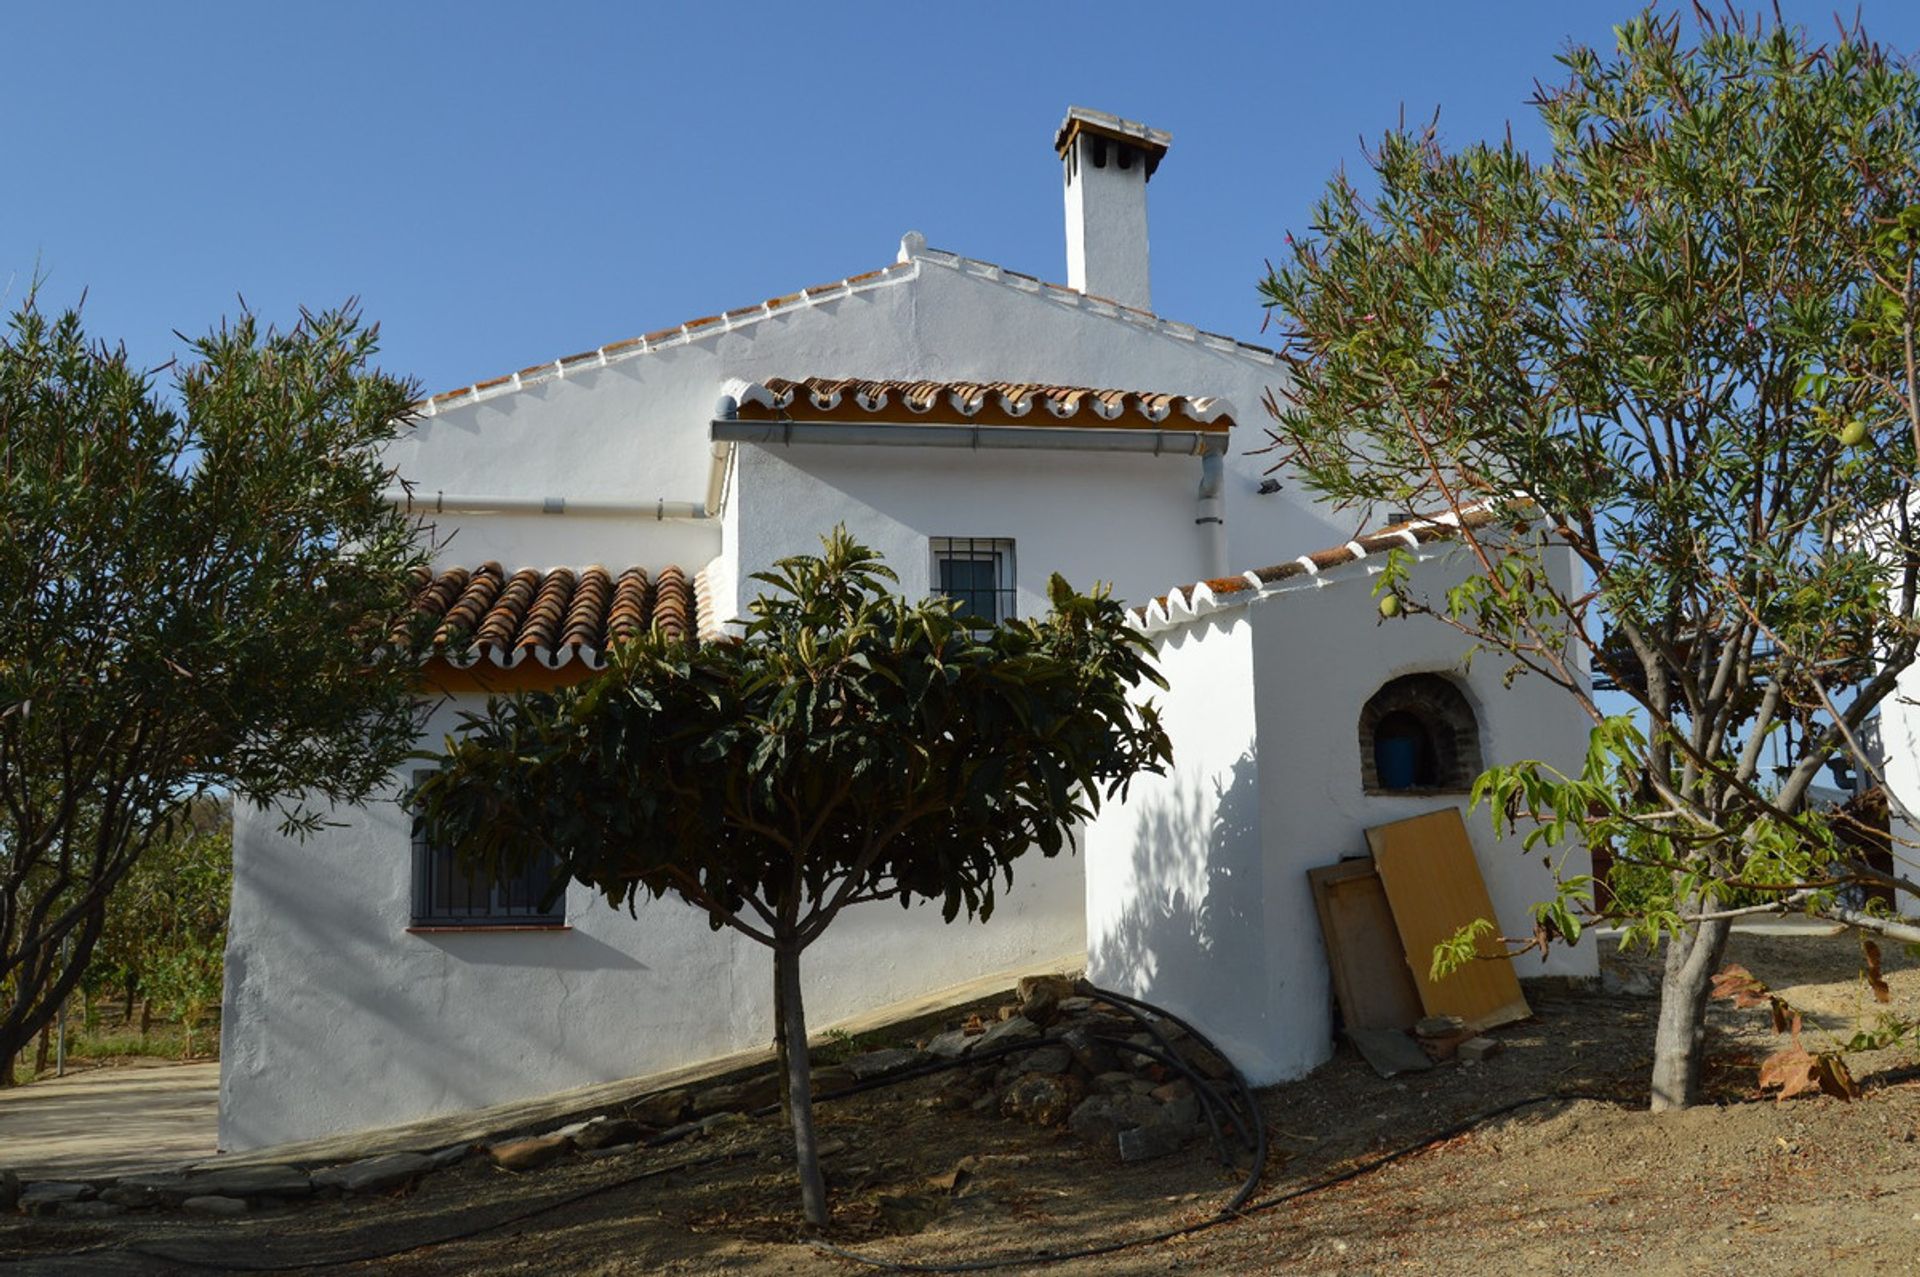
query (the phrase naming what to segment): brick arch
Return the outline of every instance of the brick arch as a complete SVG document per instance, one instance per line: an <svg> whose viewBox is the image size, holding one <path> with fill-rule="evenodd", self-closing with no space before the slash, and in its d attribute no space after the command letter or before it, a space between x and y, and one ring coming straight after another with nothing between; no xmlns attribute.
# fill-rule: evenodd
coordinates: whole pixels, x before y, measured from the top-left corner
<svg viewBox="0 0 1920 1277"><path fill-rule="evenodd" d="M1415 673L1392 679L1377 690L1361 710L1358 733L1362 786L1367 793L1467 792L1483 768L1478 718L1462 690L1450 679L1437 673ZM1414 785L1388 789L1381 779L1378 750L1383 735L1407 736L1417 741L1421 760Z"/></svg>

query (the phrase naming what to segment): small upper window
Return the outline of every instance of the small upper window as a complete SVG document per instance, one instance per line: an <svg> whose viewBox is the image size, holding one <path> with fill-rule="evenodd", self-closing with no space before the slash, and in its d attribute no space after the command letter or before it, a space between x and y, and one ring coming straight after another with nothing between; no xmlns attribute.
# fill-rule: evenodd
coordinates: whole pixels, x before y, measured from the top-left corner
<svg viewBox="0 0 1920 1277"><path fill-rule="evenodd" d="M1465 695L1452 681L1438 674L1421 673L1390 680L1369 699L1360 715L1359 736L1363 790L1374 793L1417 792L1459 792L1469 790L1482 768L1477 718Z"/></svg>
<svg viewBox="0 0 1920 1277"><path fill-rule="evenodd" d="M411 917L415 927L454 926L565 926L564 885L547 905L548 892L554 888L559 868L550 854L543 855L515 876L490 879L465 872L449 847L430 845L417 823L413 833L414 884Z"/></svg>
<svg viewBox="0 0 1920 1277"><path fill-rule="evenodd" d="M955 600L958 614L972 619L983 628L994 626L1014 616L1015 582L1014 543L1007 538L932 538L932 579L934 592Z"/></svg>

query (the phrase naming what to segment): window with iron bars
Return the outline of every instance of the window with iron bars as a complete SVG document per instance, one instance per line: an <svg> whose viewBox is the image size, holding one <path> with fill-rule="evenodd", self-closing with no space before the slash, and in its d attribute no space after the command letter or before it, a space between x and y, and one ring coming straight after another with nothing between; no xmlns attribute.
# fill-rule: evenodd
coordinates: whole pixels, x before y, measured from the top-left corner
<svg viewBox="0 0 1920 1277"><path fill-rule="evenodd" d="M554 884L558 868L550 854L543 854L518 874L490 879L464 871L449 847L430 845L416 820L412 834L413 878L412 925L418 927L565 926L564 887L550 905L542 905ZM416 783L430 773L416 773Z"/></svg>
<svg viewBox="0 0 1920 1277"><path fill-rule="evenodd" d="M958 615L972 619L983 629L1015 616L1015 566L1014 543L1010 538L931 538L933 591L956 601Z"/></svg>

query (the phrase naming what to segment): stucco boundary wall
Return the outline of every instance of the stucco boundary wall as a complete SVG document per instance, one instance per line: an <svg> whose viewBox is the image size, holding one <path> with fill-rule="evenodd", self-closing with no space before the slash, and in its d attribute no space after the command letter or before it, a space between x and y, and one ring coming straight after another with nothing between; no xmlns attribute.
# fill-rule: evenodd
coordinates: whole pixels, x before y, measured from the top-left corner
<svg viewBox="0 0 1920 1277"><path fill-rule="evenodd" d="M617 910L576 882L568 888L566 930L410 931L411 820L397 799L406 779L398 775L390 793L305 842L279 834L275 815L242 807L235 815L235 868L222 1039L220 1148L234 1152L383 1127L676 1069L765 1046L773 1033L770 952L732 930L713 931L703 913L672 896ZM1021 860L989 923L941 921L939 909L880 902L848 908L803 960L808 1021L815 1028L1084 949L1084 877L1078 857L1036 855ZM438 741L463 705L457 698L437 711L426 738Z"/></svg>
<svg viewBox="0 0 1920 1277"><path fill-rule="evenodd" d="M1507 663L1487 651L1468 661L1469 641L1438 619L1416 615L1383 621L1370 589L1378 565L1362 561L1156 632L1157 655L1171 688L1160 700L1175 759L1170 775L1137 779L1127 800L1106 806L1085 836L1089 977L1182 1013L1223 1046L1257 1085L1300 1077L1330 1056L1332 987L1306 870L1366 853L1365 828L1451 805L1461 810L1504 935L1530 935L1530 906L1553 893L1549 855L1569 874L1586 873L1590 862L1581 845L1525 855L1519 838L1497 839L1485 809L1469 813L1466 793L1388 794L1363 789L1358 726L1366 701L1388 681L1412 673L1439 673L1461 690L1477 718L1482 759L1489 764L1536 758L1565 769L1577 767L1588 742L1588 721L1569 695L1543 678L1523 676L1506 685ZM1465 548L1450 543L1424 552L1407 592L1436 599L1471 570ZM1521 977L1597 975L1596 941L1517 960Z"/></svg>

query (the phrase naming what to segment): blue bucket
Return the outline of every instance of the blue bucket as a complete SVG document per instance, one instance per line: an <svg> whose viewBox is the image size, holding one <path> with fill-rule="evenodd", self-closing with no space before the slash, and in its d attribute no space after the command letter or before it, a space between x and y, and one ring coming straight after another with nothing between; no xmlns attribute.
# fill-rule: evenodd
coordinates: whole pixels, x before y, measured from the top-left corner
<svg viewBox="0 0 1920 1277"><path fill-rule="evenodd" d="M1418 742L1410 737L1393 736L1377 740L1375 747L1376 770L1381 787L1390 790L1412 789L1416 782L1418 758Z"/></svg>

